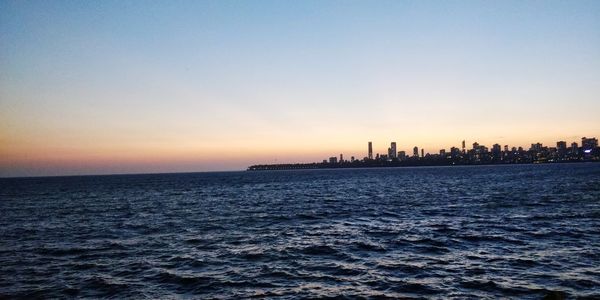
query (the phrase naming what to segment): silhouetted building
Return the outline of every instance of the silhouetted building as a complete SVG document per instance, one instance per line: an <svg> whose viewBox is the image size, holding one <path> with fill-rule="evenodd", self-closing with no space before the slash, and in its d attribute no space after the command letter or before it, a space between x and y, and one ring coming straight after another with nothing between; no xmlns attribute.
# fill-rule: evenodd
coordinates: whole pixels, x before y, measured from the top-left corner
<svg viewBox="0 0 600 300"><path fill-rule="evenodd" d="M594 149L598 147L598 140L595 138L589 138L583 137L582 140L581 146L583 151Z"/></svg>
<svg viewBox="0 0 600 300"><path fill-rule="evenodd" d="M556 150L557 148L557 153L560 158L564 158L567 152L567 145L566 141L558 141L556 145L557 145Z"/></svg>
<svg viewBox="0 0 600 300"><path fill-rule="evenodd" d="M455 147L451 147L450 152L451 157L453 158L457 158L462 155L459 154L461 154L461 150Z"/></svg>
<svg viewBox="0 0 600 300"><path fill-rule="evenodd" d="M248 170L274 170L297 169L332 168L377 167L418 166L447 165L466 165L501 164L551 163L571 161L600 162L600 150L597 139L584 137L580 148L574 141L568 149L566 141L557 141L556 147L545 147L540 143L533 143L528 151L524 151L523 147L513 147L508 152L508 145L504 145L504 152L499 144L494 144L490 151L483 145L479 145L477 142L473 143L473 148L464 153L458 147L451 147L449 154L445 149L440 149L438 154L425 153L423 148L419 156L419 148L414 146L412 157L407 157L404 151L395 152L391 150L396 147L395 142L391 143L388 155L377 154L375 160L366 157L362 160L356 160L353 155L349 162L344 160L343 153L336 157L331 157L320 163L305 163L261 165L248 166ZM372 145L369 141L369 155L373 158Z"/></svg>
<svg viewBox="0 0 600 300"><path fill-rule="evenodd" d="M501 146L497 143L492 146L492 153L493 159L497 159L496 160L501 158Z"/></svg>
<svg viewBox="0 0 600 300"><path fill-rule="evenodd" d="M536 144L531 144L531 146L529 150L532 151L538 152L541 151L543 146L542 143L534 143Z"/></svg>
<svg viewBox="0 0 600 300"><path fill-rule="evenodd" d="M405 160L406 158L406 152L404 151L399 151L398 154L398 158L401 160Z"/></svg>
<svg viewBox="0 0 600 300"><path fill-rule="evenodd" d="M462 153L465 154L466 144L465 140L463 140L462 143Z"/></svg>
<svg viewBox="0 0 600 300"><path fill-rule="evenodd" d="M373 155L372 142L369 141L368 144L368 157L369 159L373 159Z"/></svg>

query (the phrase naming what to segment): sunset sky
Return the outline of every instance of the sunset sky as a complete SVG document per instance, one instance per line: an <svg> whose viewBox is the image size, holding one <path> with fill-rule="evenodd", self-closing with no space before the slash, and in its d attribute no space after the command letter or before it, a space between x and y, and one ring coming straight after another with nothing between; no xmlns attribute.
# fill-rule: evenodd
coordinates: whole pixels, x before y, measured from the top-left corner
<svg viewBox="0 0 600 300"><path fill-rule="evenodd" d="M600 137L600 1L258 1L0 1L0 176L21 176L236 170L258 163L321 161L330 156L365 157L368 141L373 141L375 152L385 153L390 141L397 141L398 149L409 151L414 145L433 153L459 145L461 141L518 146L539 142L553 146L558 139L579 143L582 136Z"/></svg>

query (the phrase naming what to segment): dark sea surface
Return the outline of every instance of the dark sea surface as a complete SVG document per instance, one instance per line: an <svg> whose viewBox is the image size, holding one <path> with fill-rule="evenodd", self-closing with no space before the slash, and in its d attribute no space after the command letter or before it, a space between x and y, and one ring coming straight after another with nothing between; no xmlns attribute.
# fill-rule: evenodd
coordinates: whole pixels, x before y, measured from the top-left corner
<svg viewBox="0 0 600 300"><path fill-rule="evenodd" d="M0 179L0 297L19 298L91 297L136 298L229 298L262 297L307 298L337 296L351 298L362 297L492 299L500 298L541 299L551 291L562 291L570 298L600 298L600 163L586 164L575 164L278 171Z"/></svg>

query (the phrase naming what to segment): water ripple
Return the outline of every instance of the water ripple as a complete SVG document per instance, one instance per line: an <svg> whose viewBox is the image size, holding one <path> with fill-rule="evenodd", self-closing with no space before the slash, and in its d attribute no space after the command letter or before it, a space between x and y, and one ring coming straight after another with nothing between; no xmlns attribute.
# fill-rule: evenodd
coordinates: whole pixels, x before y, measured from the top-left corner
<svg viewBox="0 0 600 300"><path fill-rule="evenodd" d="M373 298L540 299L547 295L600 299L600 164L549 165L338 170L305 170L278 172L246 172L13 179L0 179L0 298L162 298L185 297L216 298Z"/></svg>

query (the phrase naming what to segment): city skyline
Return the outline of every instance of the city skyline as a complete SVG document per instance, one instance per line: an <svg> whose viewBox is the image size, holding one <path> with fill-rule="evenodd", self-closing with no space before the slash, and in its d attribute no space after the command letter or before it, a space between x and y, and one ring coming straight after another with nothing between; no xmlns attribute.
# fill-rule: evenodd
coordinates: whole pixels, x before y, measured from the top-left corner
<svg viewBox="0 0 600 300"><path fill-rule="evenodd" d="M554 146L539 142L531 143L529 147L526 145L515 145L494 143L490 148L498 146L503 151L507 151L510 149L515 149L530 150L536 147L560 148L561 144L565 147L580 147L586 149L593 149L598 147L598 142L597 138L584 136L577 140L570 142L563 140L556 141ZM467 147L467 140L462 140L459 145L455 146L442 147L436 151L431 152L421 148L417 145L413 147L413 156L422 156L429 154L438 154L440 151L449 150L453 148L459 149L463 152L469 149L474 149L479 146L488 147L483 143L479 143L478 141L474 141L468 146L472 146L472 148ZM367 158L372 159L376 156L385 155L392 158L396 158L400 152L409 153L408 149L398 151L397 145L396 141L389 142L390 145L387 152L380 153L376 151L372 151L373 147L373 142L369 140L367 148L367 155L362 158ZM421 155L418 155L420 149Z"/></svg>
<svg viewBox="0 0 600 300"><path fill-rule="evenodd" d="M344 159L344 153L340 153L338 157L332 156L319 162L307 162L278 163L270 164L266 163L251 165L246 169L250 171L273 170L334 168L357 168L419 166L475 165L502 164L558 163L575 162L600 162L600 147L598 147L598 139L594 137L582 137L579 142L556 141L554 145L549 146L539 142L531 143L529 147L494 144L490 147L474 141L470 147L466 147L466 140L462 141L460 147L441 148L437 153L426 152L417 146L413 147L412 153L402 150L396 152L396 142L390 142L387 154L373 153L373 144L370 140L367 144L366 154L363 158L354 156Z"/></svg>
<svg viewBox="0 0 600 300"><path fill-rule="evenodd" d="M1 1L0 6L0 177L27 176L240 170L256 162L311 162L343 152L346 157L364 155L364 141L373 141L374 152L387 153L388 141L396 140L398 149L411 153L415 145L432 153L465 138L485 144L527 145L532 137L547 145L558 139L572 141L584 136L600 136L600 84L600 1L481 2L380 1L376 2L320 1L262 1L258 2L204 1L151 2L139 5L117 1L89 2L49 1L45 2Z"/></svg>

